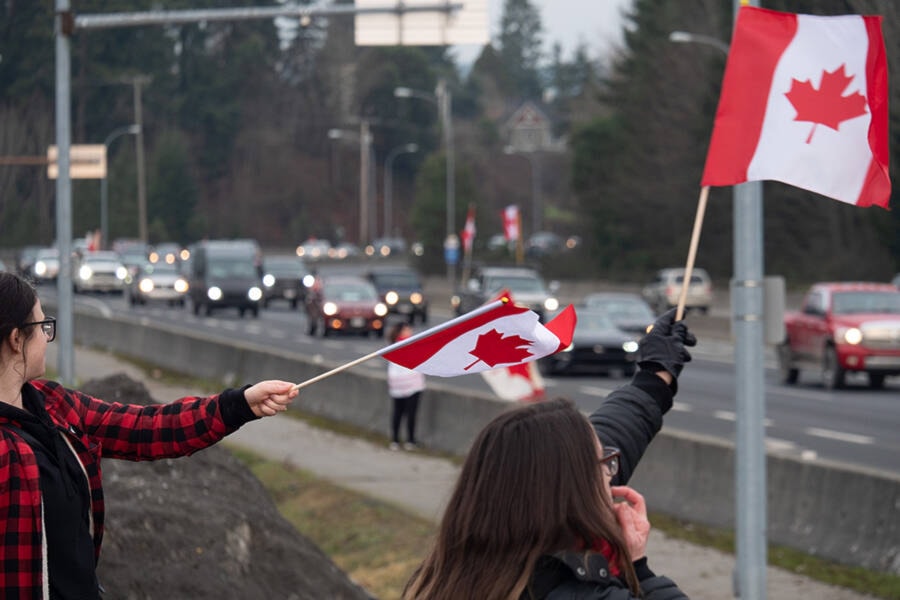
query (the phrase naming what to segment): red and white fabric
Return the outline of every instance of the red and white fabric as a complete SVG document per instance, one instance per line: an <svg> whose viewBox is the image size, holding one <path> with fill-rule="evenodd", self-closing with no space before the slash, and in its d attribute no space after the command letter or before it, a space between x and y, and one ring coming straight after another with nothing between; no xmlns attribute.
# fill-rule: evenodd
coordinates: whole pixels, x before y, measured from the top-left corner
<svg viewBox="0 0 900 600"><path fill-rule="evenodd" d="M891 188L888 172L888 99L887 68L880 16L817 16L787 13L745 6L739 10L702 181L703 186L722 186L762 180L776 180L857 206L888 206Z"/></svg>

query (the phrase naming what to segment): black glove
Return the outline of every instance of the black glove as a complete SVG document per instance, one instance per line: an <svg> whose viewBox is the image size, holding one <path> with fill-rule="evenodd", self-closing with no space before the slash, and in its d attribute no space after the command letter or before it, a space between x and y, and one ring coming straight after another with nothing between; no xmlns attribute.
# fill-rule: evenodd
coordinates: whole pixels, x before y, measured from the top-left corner
<svg viewBox="0 0 900 600"><path fill-rule="evenodd" d="M668 371L676 379L680 374L685 363L689 362L692 357L685 347L696 345L696 338L688 329L684 321L674 322L676 310L673 308L659 317L653 325L649 333L639 341L638 358L638 364L641 369L656 372L663 370Z"/></svg>

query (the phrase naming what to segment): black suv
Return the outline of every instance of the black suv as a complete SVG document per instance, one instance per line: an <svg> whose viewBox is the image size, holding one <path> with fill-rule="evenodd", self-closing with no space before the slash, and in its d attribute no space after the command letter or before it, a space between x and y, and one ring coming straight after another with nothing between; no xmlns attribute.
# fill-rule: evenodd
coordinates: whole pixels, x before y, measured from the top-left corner
<svg viewBox="0 0 900 600"><path fill-rule="evenodd" d="M411 324L415 324L417 318L422 323L426 323L428 319L428 302L418 273L412 269L404 267L386 267L371 270L367 273L366 277L375 287L382 301L386 304L390 313L405 316Z"/></svg>

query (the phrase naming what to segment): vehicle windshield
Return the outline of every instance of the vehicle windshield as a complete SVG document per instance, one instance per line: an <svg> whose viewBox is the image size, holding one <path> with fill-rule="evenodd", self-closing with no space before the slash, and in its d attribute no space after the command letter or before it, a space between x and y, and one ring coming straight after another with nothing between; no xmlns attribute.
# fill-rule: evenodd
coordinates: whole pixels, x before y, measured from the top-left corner
<svg viewBox="0 0 900 600"><path fill-rule="evenodd" d="M865 313L887 313L900 314L900 292L885 291L881 292L873 291L855 291L851 292L834 293L832 312L837 315Z"/></svg>
<svg viewBox="0 0 900 600"><path fill-rule="evenodd" d="M144 267L144 272L149 275L158 274L156 275L165 274L178 274L179 270L175 264L161 263L156 263L152 264L146 264Z"/></svg>
<svg viewBox="0 0 900 600"><path fill-rule="evenodd" d="M335 283L333 284L326 284L325 289L325 294L326 298L339 301L354 302L370 300L376 300L377 297L374 289L370 287L351 283Z"/></svg>
<svg viewBox="0 0 900 600"><path fill-rule="evenodd" d="M488 291L495 292L506 289L513 293L517 292L536 293L546 293L544 285L540 279L524 276L502 276L492 278L488 286Z"/></svg>
<svg viewBox="0 0 900 600"><path fill-rule="evenodd" d="M615 329L615 325L612 323L607 315L601 312L594 312L582 311L578 316L577 328L583 330L604 330Z"/></svg>
<svg viewBox="0 0 900 600"><path fill-rule="evenodd" d="M244 278L253 278L257 277L257 270L252 260L233 260L211 259L209 262L209 272L210 276L217 278L237 277Z"/></svg>
<svg viewBox="0 0 900 600"><path fill-rule="evenodd" d="M293 275L298 276L307 272L304 266L300 259L292 258L271 258L269 259L264 259L264 270L269 273L287 275Z"/></svg>
<svg viewBox="0 0 900 600"><path fill-rule="evenodd" d="M379 286L401 288L412 288L419 287L418 277L413 273L381 273L373 275L373 278Z"/></svg>
<svg viewBox="0 0 900 600"><path fill-rule="evenodd" d="M648 319L652 322L655 318L653 312L643 303L621 299L595 299L587 298L586 305L590 307L599 309L603 311L611 318L615 320L626 319Z"/></svg>

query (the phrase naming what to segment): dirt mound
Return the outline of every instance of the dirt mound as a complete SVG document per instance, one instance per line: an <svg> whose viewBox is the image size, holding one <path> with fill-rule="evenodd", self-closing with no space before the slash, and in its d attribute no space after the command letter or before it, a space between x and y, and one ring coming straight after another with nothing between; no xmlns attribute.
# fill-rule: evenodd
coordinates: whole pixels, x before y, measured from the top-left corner
<svg viewBox="0 0 900 600"><path fill-rule="evenodd" d="M258 479L224 448L214 446L185 458L138 463L109 459L102 461L106 511L106 528L98 575L108 598L132 600L173 599L211 600L300 599L368 600L372 597L356 585L311 542L299 534L280 514ZM122 374L90 381L80 389L103 400L142 404L154 402L144 385Z"/></svg>

